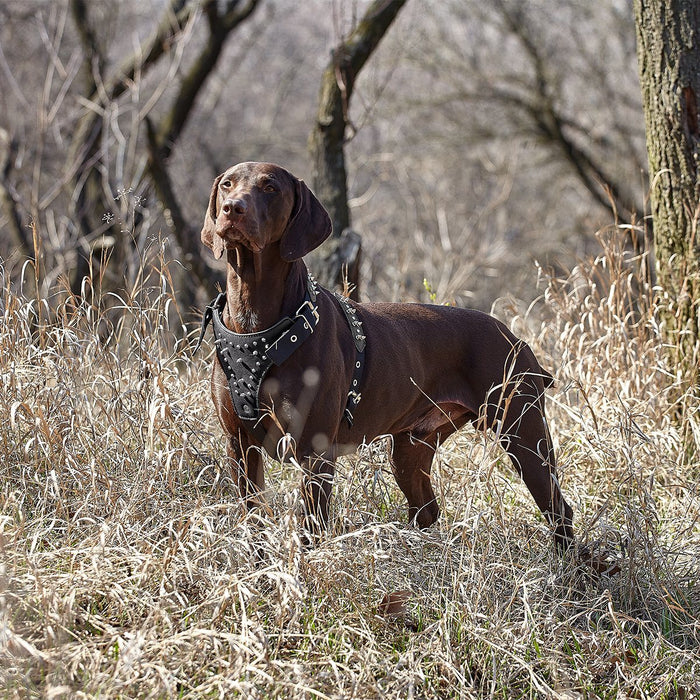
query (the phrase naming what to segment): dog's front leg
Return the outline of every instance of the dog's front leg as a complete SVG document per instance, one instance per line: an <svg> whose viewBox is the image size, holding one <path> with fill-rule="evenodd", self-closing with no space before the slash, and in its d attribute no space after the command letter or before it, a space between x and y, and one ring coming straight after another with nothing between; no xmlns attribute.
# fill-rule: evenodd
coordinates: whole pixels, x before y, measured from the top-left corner
<svg viewBox="0 0 700 700"><path fill-rule="evenodd" d="M328 524L329 507L335 470L335 454L327 453L321 456L313 456L305 459L303 486L304 527L309 537L317 537Z"/></svg>
<svg viewBox="0 0 700 700"><path fill-rule="evenodd" d="M264 466L263 459L260 449L252 447L242 434L238 436L230 436L227 445L227 454L232 474L235 475L240 494L248 510L262 506L262 494L264 490Z"/></svg>

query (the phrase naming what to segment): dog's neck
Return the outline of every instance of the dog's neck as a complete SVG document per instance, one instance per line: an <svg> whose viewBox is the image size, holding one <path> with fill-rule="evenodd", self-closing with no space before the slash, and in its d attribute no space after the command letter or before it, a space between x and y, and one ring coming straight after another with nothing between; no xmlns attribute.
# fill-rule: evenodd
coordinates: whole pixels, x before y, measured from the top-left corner
<svg viewBox="0 0 700 700"><path fill-rule="evenodd" d="M240 244L227 250L227 307L224 317L224 323L232 331L238 333L249 333L261 331L272 326L284 316L292 316L302 303L306 292L307 270L302 260L287 262L281 258L278 243L269 245L257 254Z"/></svg>

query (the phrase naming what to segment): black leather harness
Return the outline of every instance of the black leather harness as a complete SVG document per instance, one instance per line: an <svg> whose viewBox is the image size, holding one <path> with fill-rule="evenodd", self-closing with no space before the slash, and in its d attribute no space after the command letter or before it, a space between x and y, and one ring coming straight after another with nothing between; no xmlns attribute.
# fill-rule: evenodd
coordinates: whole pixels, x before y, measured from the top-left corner
<svg viewBox="0 0 700 700"><path fill-rule="evenodd" d="M266 434L260 422L262 414L259 403L259 392L264 378L271 367L283 364L313 333L319 320L316 282L309 276L305 299L293 317L285 317L269 328L259 332L242 334L232 332L223 324L222 313L226 304L226 292L220 293L213 302L206 307L195 352L200 346L209 323L213 323L214 339L218 360L226 376L235 412L261 442ZM354 412L361 399L360 388L364 366L366 341L361 320L357 316L356 310L344 296L334 293L349 325L356 351L354 368L345 408L345 417L351 427L353 423Z"/></svg>

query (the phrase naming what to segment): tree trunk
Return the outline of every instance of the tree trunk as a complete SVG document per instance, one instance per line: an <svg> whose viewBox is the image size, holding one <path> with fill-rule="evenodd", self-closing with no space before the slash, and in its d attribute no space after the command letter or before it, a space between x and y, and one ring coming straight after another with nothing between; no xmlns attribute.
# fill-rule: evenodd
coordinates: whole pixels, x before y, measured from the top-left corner
<svg viewBox="0 0 700 700"><path fill-rule="evenodd" d="M17 149L17 141L4 129L0 126L0 209L7 219L9 231L15 246L23 258L31 257L34 253L30 238L23 225L16 198L9 180L9 174L12 169Z"/></svg>
<svg viewBox="0 0 700 700"><path fill-rule="evenodd" d="M341 245L341 237L350 224L350 215L347 200L347 177L344 151L346 128L349 123L349 104L356 79L364 65L378 45L406 0L374 0L348 38L335 47L328 65L322 77L317 118L309 140L309 149L314 165L313 190L330 214L333 226L333 236L329 244L324 271L318 271L321 282L329 286L342 286L343 267L356 297L359 281L357 259L342 261L342 250L355 250L355 245ZM349 237L356 242L357 233ZM355 280L349 277L354 269Z"/></svg>
<svg viewBox="0 0 700 700"><path fill-rule="evenodd" d="M645 116L653 224L658 277L666 298L665 317L667 341L673 349L673 357L690 381L697 383L699 366L700 266L700 236L698 230L700 210L700 124L700 3L696 0L634 0L640 78Z"/></svg>

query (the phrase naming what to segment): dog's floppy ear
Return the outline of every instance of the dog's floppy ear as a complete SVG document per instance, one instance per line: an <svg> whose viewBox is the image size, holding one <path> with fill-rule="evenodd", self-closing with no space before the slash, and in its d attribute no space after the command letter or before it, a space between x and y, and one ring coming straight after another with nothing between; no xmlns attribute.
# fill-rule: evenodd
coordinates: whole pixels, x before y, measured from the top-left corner
<svg viewBox="0 0 700 700"><path fill-rule="evenodd" d="M289 262L299 259L320 245L330 234L332 230L332 225L329 215L323 206L303 181L295 178L295 203L286 229L281 239L280 253L282 258Z"/></svg>
<svg viewBox="0 0 700 700"><path fill-rule="evenodd" d="M201 234L201 239L203 243L213 251L214 256L217 260L221 258L225 249L224 239L216 233L217 201L219 184L224 174L217 176L212 188Z"/></svg>

